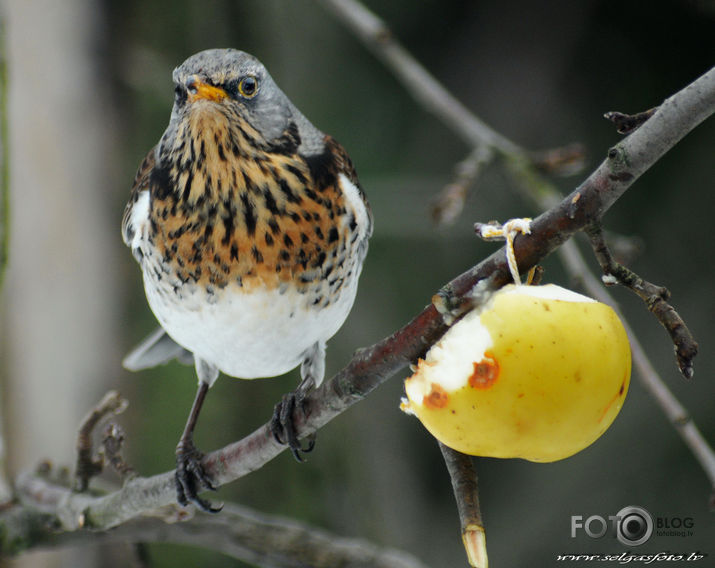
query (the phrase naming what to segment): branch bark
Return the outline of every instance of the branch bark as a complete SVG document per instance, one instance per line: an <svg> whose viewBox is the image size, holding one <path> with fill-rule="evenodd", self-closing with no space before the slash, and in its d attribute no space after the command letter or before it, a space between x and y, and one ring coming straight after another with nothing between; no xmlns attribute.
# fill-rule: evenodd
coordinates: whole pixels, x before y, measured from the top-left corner
<svg viewBox="0 0 715 568"><path fill-rule="evenodd" d="M446 465L451 480L460 520L462 537L469 565L475 568L488 568L488 562L485 533L479 500L477 475L473 457L456 451L439 442L439 447Z"/></svg>
<svg viewBox="0 0 715 568"><path fill-rule="evenodd" d="M24 499L32 498L33 506L13 506L0 512L0 553L8 555L20 552L30 543L41 549L54 549L73 546L121 543L171 543L209 548L245 562L276 568L296 568L306 566L317 568L332 568L339 565L348 568L427 568L424 564L409 554L393 549L374 545L361 539L345 538L297 521L260 513L251 509L227 503L219 516L199 513L187 520L191 515L176 504L156 511L152 515L132 520L110 531L79 530L75 531L56 531L56 509L73 494L67 485L52 479L48 471L23 474Z"/></svg>
<svg viewBox="0 0 715 568"><path fill-rule="evenodd" d="M609 151L607 157L595 171L567 197L532 222L532 235L515 239L515 253L520 269L525 272L569 239L572 235L600 219L634 181L687 133L715 111L715 69L710 71L665 101L651 119ZM344 369L309 395L306 400L307 419L296 425L302 437L313 433L349 407L367 396L371 391L424 354L448 329L447 317L433 305L429 305L404 327L369 348L359 350ZM149 478L130 479L121 490L99 497L86 494L64 494L51 505L64 530L75 530L81 527L105 529L119 525L141 514L173 503L175 499L174 473L169 472ZM204 464L207 472L220 486L258 469L285 449L274 441L267 423L245 438L208 455ZM511 279L503 250L499 250L443 287L439 294L458 310L465 311L470 307L473 288L487 278L495 286L500 286ZM18 492L32 496L32 490L20 478L17 485ZM44 495L34 495L34 501L41 503Z"/></svg>

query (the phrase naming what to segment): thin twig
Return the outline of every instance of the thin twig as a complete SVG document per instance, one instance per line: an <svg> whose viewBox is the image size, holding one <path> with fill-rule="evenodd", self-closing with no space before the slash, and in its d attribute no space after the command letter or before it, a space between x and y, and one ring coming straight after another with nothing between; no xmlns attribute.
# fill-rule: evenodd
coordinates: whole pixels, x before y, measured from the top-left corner
<svg viewBox="0 0 715 568"><path fill-rule="evenodd" d="M97 427L111 414L118 414L126 410L127 402L117 391L109 391L95 407L84 418L78 431L76 444L77 454L76 472L75 473L77 490L81 492L87 489L90 479L103 471L103 458L94 455L92 436Z"/></svg>
<svg viewBox="0 0 715 568"><path fill-rule="evenodd" d="M434 199L430 207L431 215L434 222L439 225L451 225L461 213L470 189L474 184L484 168L493 158L493 152L485 145L479 145L467 157L455 166L455 179L441 190Z"/></svg>
<svg viewBox="0 0 715 568"><path fill-rule="evenodd" d="M684 377L690 379L693 375L693 361L698 351L698 345L680 315L668 302L670 295L669 291L664 287L655 285L643 279L629 269L615 261L606 243L600 223L595 223L585 231L589 238L596 257L602 268L604 275L603 282L609 284L612 278L614 283L618 283L630 289L644 301L649 309L668 332L674 344L678 365Z"/></svg>
<svg viewBox="0 0 715 568"><path fill-rule="evenodd" d="M495 155L494 148L485 144L480 144L469 155L455 166L455 179L440 190L430 205L430 211L434 222L439 225L450 225L461 214L470 191L486 166L494 160ZM567 146L543 151L531 151L524 154L525 160L529 161L534 168L541 172L559 176L569 176L581 172L585 165L585 152L583 146L579 144L572 144Z"/></svg>
<svg viewBox="0 0 715 568"><path fill-rule="evenodd" d="M452 484L460 520L463 541L470 566L477 568L488 568L488 562L484 527L479 500L477 474L472 457L456 451L439 442L439 446L443 456Z"/></svg>
<svg viewBox="0 0 715 568"><path fill-rule="evenodd" d="M631 115L615 111L608 112L604 114L604 118L616 124L617 132L621 134L629 134L638 128L644 123L657 111L657 106L648 110Z"/></svg>
<svg viewBox="0 0 715 568"><path fill-rule="evenodd" d="M455 166L455 173L454 180L441 189L430 205L430 212L434 222L439 225L451 225L462 212L470 190L485 167L493 161L495 156L494 148L481 143L469 155ZM558 176L570 176L581 172L585 165L585 150L581 144L572 144L567 146L541 151L530 151L523 156L537 171Z"/></svg>
<svg viewBox="0 0 715 568"><path fill-rule="evenodd" d="M112 423L107 425L101 442L100 453L118 475L124 481L136 475L136 471L126 462L121 453L125 437L123 429L117 424Z"/></svg>
<svg viewBox="0 0 715 568"><path fill-rule="evenodd" d="M528 153L531 161L535 168L544 173L559 176L570 176L581 172L584 168L586 164L586 152L584 146L579 143L574 143L566 146L540 151L531 151Z"/></svg>

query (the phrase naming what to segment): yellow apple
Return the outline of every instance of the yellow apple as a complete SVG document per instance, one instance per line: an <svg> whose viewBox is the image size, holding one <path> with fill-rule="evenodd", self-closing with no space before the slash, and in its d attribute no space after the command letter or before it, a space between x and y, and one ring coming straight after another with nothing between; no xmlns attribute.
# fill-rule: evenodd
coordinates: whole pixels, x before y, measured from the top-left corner
<svg viewBox="0 0 715 568"><path fill-rule="evenodd" d="M482 308L473 310L453 326L419 363L415 373L405 381L406 398L401 405L403 410L417 416L428 430L445 445L466 454L546 462L566 458L587 447L603 434L613 421L624 403L630 380L631 357L628 339L620 319L609 306L555 285L533 286L508 285L496 292Z"/></svg>

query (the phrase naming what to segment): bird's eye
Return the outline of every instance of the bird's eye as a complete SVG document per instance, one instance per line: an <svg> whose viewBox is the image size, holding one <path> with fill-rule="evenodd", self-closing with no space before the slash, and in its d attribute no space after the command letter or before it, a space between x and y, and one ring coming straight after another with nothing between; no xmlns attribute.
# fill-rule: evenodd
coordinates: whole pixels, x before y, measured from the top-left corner
<svg viewBox="0 0 715 568"><path fill-rule="evenodd" d="M257 94L258 90L258 81L256 77L248 75L242 78L238 84L238 90L239 94L245 98L252 98Z"/></svg>

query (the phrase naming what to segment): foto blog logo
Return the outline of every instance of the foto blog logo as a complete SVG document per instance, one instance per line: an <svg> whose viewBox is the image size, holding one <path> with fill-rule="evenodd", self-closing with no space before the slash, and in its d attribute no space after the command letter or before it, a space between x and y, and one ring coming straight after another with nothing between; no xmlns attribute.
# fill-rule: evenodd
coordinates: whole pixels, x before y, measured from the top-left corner
<svg viewBox="0 0 715 568"><path fill-rule="evenodd" d="M615 536L619 542L627 546L638 546L646 543L653 533L654 523L652 515L643 507L635 506L625 506L617 514L604 517L600 515L592 515L587 517L576 515L571 515L571 538L576 538L577 534L582 531L589 537L596 539L601 538L609 532Z"/></svg>

